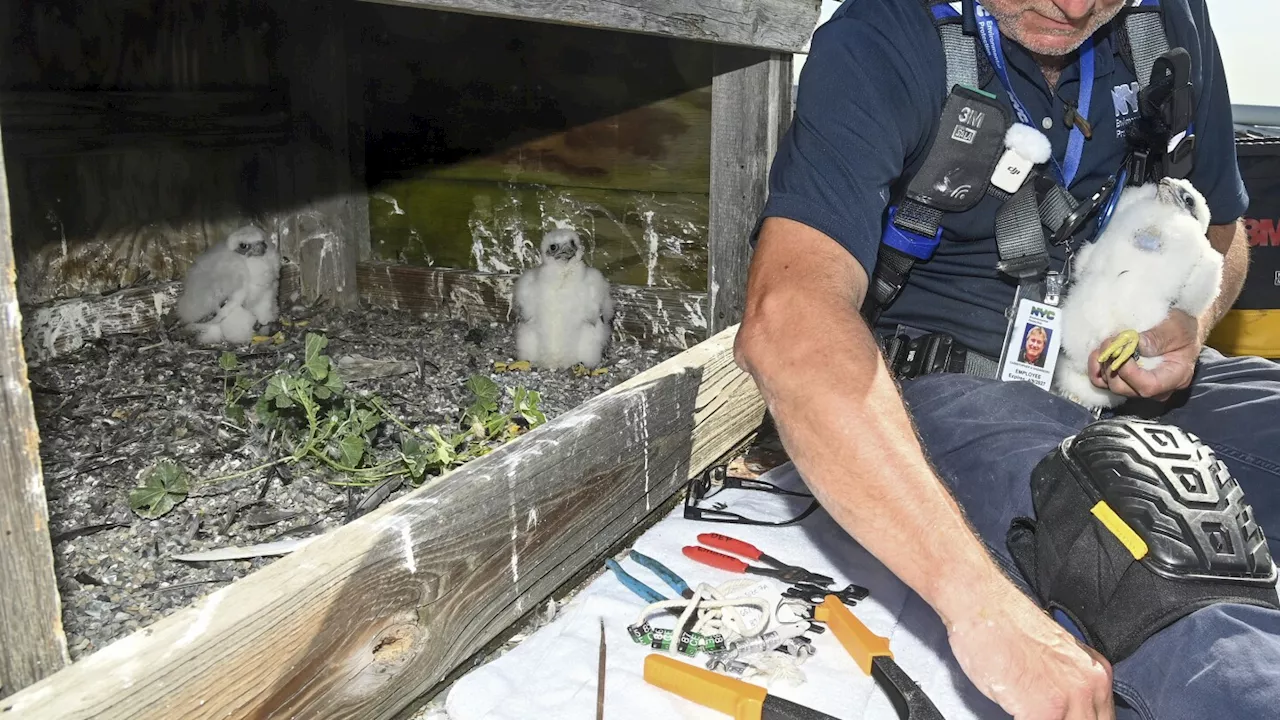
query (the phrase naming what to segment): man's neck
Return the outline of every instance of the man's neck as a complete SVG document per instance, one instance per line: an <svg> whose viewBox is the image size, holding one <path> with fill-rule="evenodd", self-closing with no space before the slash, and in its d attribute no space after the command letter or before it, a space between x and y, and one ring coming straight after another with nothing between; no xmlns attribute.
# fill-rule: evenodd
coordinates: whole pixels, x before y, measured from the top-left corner
<svg viewBox="0 0 1280 720"><path fill-rule="evenodd" d="M1046 80L1051 91L1055 90L1063 71L1069 63L1070 55L1056 56L1051 56L1034 53L1031 54L1041 70Z"/></svg>

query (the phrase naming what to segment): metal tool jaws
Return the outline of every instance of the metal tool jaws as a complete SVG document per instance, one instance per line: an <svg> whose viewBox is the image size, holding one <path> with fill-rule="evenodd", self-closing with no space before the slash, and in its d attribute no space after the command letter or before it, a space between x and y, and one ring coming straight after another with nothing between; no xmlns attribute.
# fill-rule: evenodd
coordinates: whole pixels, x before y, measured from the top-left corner
<svg viewBox="0 0 1280 720"><path fill-rule="evenodd" d="M871 675L886 695L902 720L944 720L943 716L922 690L890 656L878 656L873 659Z"/></svg>

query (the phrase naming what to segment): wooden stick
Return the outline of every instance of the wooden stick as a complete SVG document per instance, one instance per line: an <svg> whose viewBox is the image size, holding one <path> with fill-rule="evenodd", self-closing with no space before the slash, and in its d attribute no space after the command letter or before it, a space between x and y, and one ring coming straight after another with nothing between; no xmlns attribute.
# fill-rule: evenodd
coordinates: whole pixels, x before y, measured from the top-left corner
<svg viewBox="0 0 1280 720"><path fill-rule="evenodd" d="M69 660L62 625L38 443L38 434L22 342L21 315L18 307L8 197L2 150L0 150L0 584L0 699L62 668Z"/></svg>
<svg viewBox="0 0 1280 720"><path fill-rule="evenodd" d="M1 703L0 716L110 720L202 720L216 718L390 718L465 662L475 652L585 568L696 475L758 427L765 408L752 380L735 366L732 355L736 326L626 381L497 450L309 543L306 547L109 646Z"/></svg>

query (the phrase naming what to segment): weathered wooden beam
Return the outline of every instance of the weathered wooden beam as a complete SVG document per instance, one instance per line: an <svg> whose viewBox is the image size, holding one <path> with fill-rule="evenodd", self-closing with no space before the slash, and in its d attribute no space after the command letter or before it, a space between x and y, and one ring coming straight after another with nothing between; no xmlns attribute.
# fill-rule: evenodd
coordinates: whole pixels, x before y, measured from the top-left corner
<svg viewBox="0 0 1280 720"><path fill-rule="evenodd" d="M619 385L507 445L347 525L318 538L300 550L119 641L0 704L0 716L109 720L202 720L208 718L390 718L578 572L598 562L601 554L695 475L749 434L761 421L764 406L750 378L735 367L732 350L734 327Z"/></svg>
<svg viewBox="0 0 1280 720"><path fill-rule="evenodd" d="M43 478L39 454L39 436L28 380L15 282L16 272L3 153L0 149L0 582L4 583L0 596L0 699L61 669L69 660L61 619L60 600L55 577Z"/></svg>
<svg viewBox="0 0 1280 720"><path fill-rule="evenodd" d="M150 332L162 324L164 316L175 303L181 293L182 282L175 281L152 286L125 289L108 295L81 297L56 302L30 310L24 330L24 341L30 361L38 362L73 352L93 340L112 335Z"/></svg>
<svg viewBox="0 0 1280 720"><path fill-rule="evenodd" d="M819 16L820 0L613 0L609 2L597 2L593 0L364 0L369 1L483 15L531 20L601 29L635 32L684 39L789 52L805 52Z"/></svg>
<svg viewBox="0 0 1280 720"><path fill-rule="evenodd" d="M0 111L10 153L19 156L80 154L129 148L217 148L284 144L289 136L289 117L286 97L282 93L265 90L229 91L0 91Z"/></svg>
<svg viewBox="0 0 1280 720"><path fill-rule="evenodd" d="M341 16L342 5L324 0L299 0L286 6L284 39L280 53L287 71L293 138L288 156L293 184L292 205L296 212L289 237L282 244L282 253L300 264L303 298L308 301L323 299L336 308L352 308L358 304L355 271L362 243L367 244L367 193L353 181L349 116L346 35Z"/></svg>
<svg viewBox="0 0 1280 720"><path fill-rule="evenodd" d="M516 313L512 306L513 287L518 275L490 273L383 263L360 263L357 274L361 302L371 306L397 309L433 319L457 319L473 324L495 322L507 324L516 322ZM688 349L706 337L705 294L678 290L613 284L611 290L615 300L614 341L634 341L643 346Z"/></svg>
<svg viewBox="0 0 1280 720"><path fill-rule="evenodd" d="M741 321L745 303L747 270L750 257L749 239L767 196L768 172L780 138L791 122L792 56L731 48L718 48L714 59L715 69L712 87L712 121L708 248L708 319L711 334Z"/></svg>
<svg viewBox="0 0 1280 720"><path fill-rule="evenodd" d="M174 281L145 287L131 288L106 295L73 298L28 310L23 330L23 341L29 362L40 362L73 352L91 341L112 335L148 333L166 323L168 315L182 292L182 281ZM287 307L298 299L300 290L299 271L295 265L286 265L281 268L278 296L281 307Z"/></svg>

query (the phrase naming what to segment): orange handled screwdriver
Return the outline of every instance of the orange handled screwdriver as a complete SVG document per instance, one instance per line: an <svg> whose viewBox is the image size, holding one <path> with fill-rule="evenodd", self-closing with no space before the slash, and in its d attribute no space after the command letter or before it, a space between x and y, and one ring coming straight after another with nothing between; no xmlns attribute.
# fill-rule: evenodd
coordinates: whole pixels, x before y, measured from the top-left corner
<svg viewBox="0 0 1280 720"><path fill-rule="evenodd" d="M887 639L872 633L835 595L827 595L821 604L815 607L814 619L827 625L862 670L873 678L887 696L901 720L945 720L921 688L901 668L894 659Z"/></svg>
<svg viewBox="0 0 1280 720"><path fill-rule="evenodd" d="M646 682L703 706L730 715L736 720L839 720L832 716L767 693L766 689L737 679L722 675L663 654L650 654L645 658L644 675Z"/></svg>

